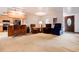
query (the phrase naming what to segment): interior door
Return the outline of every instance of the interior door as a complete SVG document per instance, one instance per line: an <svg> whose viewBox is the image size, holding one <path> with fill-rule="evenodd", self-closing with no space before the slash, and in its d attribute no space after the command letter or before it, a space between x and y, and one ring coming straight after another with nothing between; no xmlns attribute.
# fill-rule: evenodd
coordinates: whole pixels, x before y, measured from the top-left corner
<svg viewBox="0 0 79 59"><path fill-rule="evenodd" d="M66 16L65 19L65 31L68 32L74 32L74 16Z"/></svg>

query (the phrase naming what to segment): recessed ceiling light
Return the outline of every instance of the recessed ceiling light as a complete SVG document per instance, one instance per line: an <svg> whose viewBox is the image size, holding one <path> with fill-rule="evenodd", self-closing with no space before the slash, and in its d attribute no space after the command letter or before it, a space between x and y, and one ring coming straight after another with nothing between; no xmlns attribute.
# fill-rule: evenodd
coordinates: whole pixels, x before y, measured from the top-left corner
<svg viewBox="0 0 79 59"><path fill-rule="evenodd" d="M47 14L44 12L38 12L34 14L38 16L43 16Z"/></svg>

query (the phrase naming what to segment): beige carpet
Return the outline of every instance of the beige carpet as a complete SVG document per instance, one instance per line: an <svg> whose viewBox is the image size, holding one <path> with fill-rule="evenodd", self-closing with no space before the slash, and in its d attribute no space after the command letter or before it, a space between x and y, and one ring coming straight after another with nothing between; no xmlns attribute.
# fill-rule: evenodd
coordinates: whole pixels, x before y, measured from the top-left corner
<svg viewBox="0 0 79 59"><path fill-rule="evenodd" d="M79 34L67 33L62 34L64 35L58 36L50 34L39 33L37 34L32 34L28 35L27 33L27 35L19 36L13 38L13 37L6 38L6 40L4 39L5 40L1 39L0 40L0 51L13 51L18 52L16 51L24 52L22 51L30 52L34 51L34 52L38 51L39 52L43 52L41 51L46 52L58 52L58 51L62 52L67 51L65 52L70 51L79 51Z"/></svg>

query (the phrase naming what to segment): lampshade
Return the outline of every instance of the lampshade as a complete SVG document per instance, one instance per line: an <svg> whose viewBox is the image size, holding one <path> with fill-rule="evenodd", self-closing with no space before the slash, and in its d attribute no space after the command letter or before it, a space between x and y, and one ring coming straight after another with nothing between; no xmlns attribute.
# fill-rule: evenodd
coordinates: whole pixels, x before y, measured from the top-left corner
<svg viewBox="0 0 79 59"><path fill-rule="evenodd" d="M39 24L42 24L42 21L39 21Z"/></svg>

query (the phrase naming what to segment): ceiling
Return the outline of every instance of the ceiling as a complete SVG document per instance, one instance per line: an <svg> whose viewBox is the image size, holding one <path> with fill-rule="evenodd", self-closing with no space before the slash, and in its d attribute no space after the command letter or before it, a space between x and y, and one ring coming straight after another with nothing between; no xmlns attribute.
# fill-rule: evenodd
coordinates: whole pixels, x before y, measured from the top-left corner
<svg viewBox="0 0 79 59"><path fill-rule="evenodd" d="M79 14L79 7L64 7L64 11L63 9L64 13L71 14Z"/></svg>
<svg viewBox="0 0 79 59"><path fill-rule="evenodd" d="M62 7L0 7L0 15L1 15L5 12L12 10L18 10L23 11L27 16L28 12L29 14L33 14L33 15L37 12L41 11L46 13L48 15L52 15L52 13L58 12L59 13L62 9L63 11Z"/></svg>
<svg viewBox="0 0 79 59"><path fill-rule="evenodd" d="M10 10L18 10L23 11L27 16L28 12L29 14L33 14L33 15L37 12L41 11L46 13L47 15L51 15L56 13L54 12L58 13L56 12L61 13L60 11L63 11L63 13L72 14L79 14L79 7L63 7L65 8L59 7L0 7L0 15L1 15L5 12L9 11Z"/></svg>

